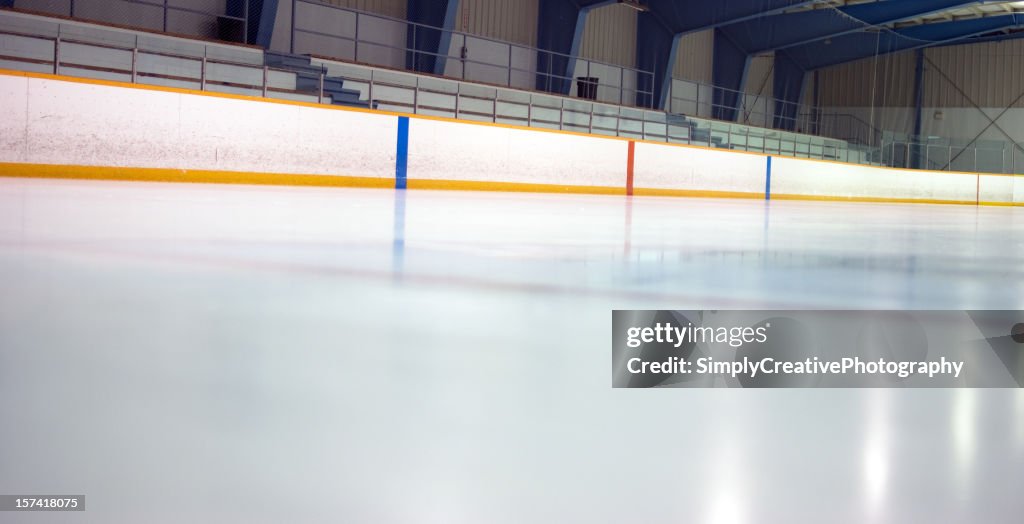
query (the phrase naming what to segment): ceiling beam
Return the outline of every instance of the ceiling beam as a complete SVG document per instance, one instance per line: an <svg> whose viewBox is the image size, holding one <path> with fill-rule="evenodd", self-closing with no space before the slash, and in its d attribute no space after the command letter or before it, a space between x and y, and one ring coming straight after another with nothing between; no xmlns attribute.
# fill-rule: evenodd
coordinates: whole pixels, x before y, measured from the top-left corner
<svg viewBox="0 0 1024 524"><path fill-rule="evenodd" d="M752 54L791 47L862 31L871 27L893 23L972 4L978 4L977 0L889 0L845 6L832 9L816 9L758 18L720 28L738 45Z"/></svg>
<svg viewBox="0 0 1024 524"><path fill-rule="evenodd" d="M777 53L784 53L805 71L813 70L884 54L924 47L930 47L959 41L972 37L1010 28L1021 27L1024 22L1024 15L1013 14L1000 16L914 26L893 30L882 30L875 32L864 32L846 35L827 41L821 41L788 48Z"/></svg>
<svg viewBox="0 0 1024 524"><path fill-rule="evenodd" d="M674 35L682 35L778 13L792 8L813 4L818 0L649 0L646 4L650 12L654 13Z"/></svg>

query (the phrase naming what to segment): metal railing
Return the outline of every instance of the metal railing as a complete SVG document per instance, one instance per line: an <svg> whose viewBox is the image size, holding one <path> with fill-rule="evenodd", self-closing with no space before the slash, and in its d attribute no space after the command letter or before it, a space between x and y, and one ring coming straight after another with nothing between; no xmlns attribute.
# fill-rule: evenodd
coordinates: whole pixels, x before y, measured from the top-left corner
<svg viewBox="0 0 1024 524"><path fill-rule="evenodd" d="M635 87L641 85L653 85L654 74L648 71L592 60L532 47L377 14L373 14L311 0L290 0L293 15L291 19L289 49L292 54L312 54L346 61L399 69L408 69L456 79L523 89L541 89L548 92L571 94L575 81L577 90L591 90L593 100L636 107L638 98L651 98L653 92ZM438 52L424 51L423 47L437 48ZM429 46L411 45L425 41L429 41Z"/></svg>
<svg viewBox="0 0 1024 524"><path fill-rule="evenodd" d="M364 99L380 109L463 119L585 132L597 134L802 157L860 162L868 161L866 152L841 141L733 123L716 121L632 107L609 104L544 93L496 87L408 73L376 69L372 67L317 58L316 63L326 69L328 77L342 79L346 88L358 89Z"/></svg>
<svg viewBox="0 0 1024 524"><path fill-rule="evenodd" d="M103 10L104 6L97 7L96 1L70 0L60 2L23 0L15 3L16 8L80 19L150 30L154 30L204 38L212 38L248 44L250 23L249 2L245 0L224 0L224 12L209 11L185 6L173 0L119 0L120 8L125 11L119 14L107 7L108 11ZM136 5L140 10L130 11L125 8ZM216 34L209 28L217 26ZM149 16L158 12L160 16Z"/></svg>
<svg viewBox="0 0 1024 524"><path fill-rule="evenodd" d="M134 83L270 97L312 99L308 91L296 89L294 72L286 69L208 56L208 45L201 55L140 47L137 35L135 44L130 46L98 41L74 33L69 37L61 31L54 37L0 29L0 39L15 38L50 43L52 51L47 58L0 54L0 61L24 63L23 69L61 75L124 81ZM95 56L97 60L83 61L82 56ZM69 48L75 48L74 56L67 56Z"/></svg>
<svg viewBox="0 0 1024 524"><path fill-rule="evenodd" d="M660 110L653 91L631 86L654 86L655 75L651 72L553 52L537 48L479 36L310 0L292 0L289 50L294 54L312 54L350 62L424 72L450 78L521 89L570 94L575 81L578 94L587 94L596 101L626 106ZM849 140L859 145L878 147L878 132L869 132L867 123L847 117L841 130L835 125L821 125L820 118L830 119L809 107L771 98L680 79L672 79L667 97L666 112L693 117L735 121L741 124ZM843 136L812 131L817 129L841 131ZM425 51L422 47L437 48L438 52ZM430 45L417 45L425 41Z"/></svg>
<svg viewBox="0 0 1024 524"><path fill-rule="evenodd" d="M1024 173L1024 149L1020 144L1000 141L974 141L958 140L936 137L915 136L886 133L881 148L883 162L887 165L894 167L948 171L1003 173L1007 174Z"/></svg>
<svg viewBox="0 0 1024 524"><path fill-rule="evenodd" d="M667 95L666 110L671 113L689 115L720 120L734 121L740 124L833 138L862 146L880 146L882 132L853 115L824 111L812 105L794 103L758 94L753 94L694 81L673 78Z"/></svg>

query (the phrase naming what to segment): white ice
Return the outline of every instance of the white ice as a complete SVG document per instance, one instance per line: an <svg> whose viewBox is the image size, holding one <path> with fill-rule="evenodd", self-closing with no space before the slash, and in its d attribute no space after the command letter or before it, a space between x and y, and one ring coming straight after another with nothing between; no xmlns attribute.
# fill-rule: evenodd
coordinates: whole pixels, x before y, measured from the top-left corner
<svg viewBox="0 0 1024 524"><path fill-rule="evenodd" d="M816 522L1019 522L1024 509L1024 394L1010 390L612 390L610 333L612 309L752 308L1024 309L1024 208L688 199L0 179L0 494L86 494L86 513L4 514L3 522L367 522Z"/></svg>

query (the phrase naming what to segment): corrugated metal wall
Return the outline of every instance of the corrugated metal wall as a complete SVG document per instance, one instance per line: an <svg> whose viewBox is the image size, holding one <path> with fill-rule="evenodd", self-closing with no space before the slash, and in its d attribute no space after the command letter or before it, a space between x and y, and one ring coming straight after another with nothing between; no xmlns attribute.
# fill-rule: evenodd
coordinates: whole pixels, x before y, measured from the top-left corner
<svg viewBox="0 0 1024 524"><path fill-rule="evenodd" d="M472 34L535 47L538 22L538 0L460 0L455 26L456 30Z"/></svg>
<svg viewBox="0 0 1024 524"><path fill-rule="evenodd" d="M773 96L774 53L766 53L751 57L744 89L745 93L762 97L769 98Z"/></svg>
<svg viewBox="0 0 1024 524"><path fill-rule="evenodd" d="M406 16L407 0L319 0L324 3L374 13L381 14L386 16L404 19Z"/></svg>
<svg viewBox="0 0 1024 524"><path fill-rule="evenodd" d="M800 101L800 105L806 108L814 106L816 102L815 97L816 96L815 89L815 75L813 71L805 75L802 95Z"/></svg>
<svg viewBox="0 0 1024 524"><path fill-rule="evenodd" d="M1015 107L1024 108L1024 99L1016 100L1024 91L1024 40L1011 41L930 48L925 51L924 94L923 107L981 107L1004 108L1013 103ZM825 107L913 107L915 59L913 50L858 61L820 70L820 104ZM874 91L874 104L870 97Z"/></svg>
<svg viewBox="0 0 1024 524"><path fill-rule="evenodd" d="M712 82L712 69L714 34L713 30L707 30L684 35L679 41L673 73L673 77L708 84Z"/></svg>
<svg viewBox="0 0 1024 524"><path fill-rule="evenodd" d="M821 105L825 107L905 107L914 105L914 82L915 60L913 51L883 55L823 69L819 73L819 92Z"/></svg>
<svg viewBox="0 0 1024 524"><path fill-rule="evenodd" d="M1024 100L1016 100L1024 91L1024 39L1009 41L934 48L926 50L924 102L924 107L983 107L1004 108L1012 104L1019 108L1024 107Z"/></svg>
<svg viewBox="0 0 1024 524"><path fill-rule="evenodd" d="M627 6L613 4L592 10L587 17L580 53L581 57L602 62L629 67L635 67L637 15L637 11Z"/></svg>

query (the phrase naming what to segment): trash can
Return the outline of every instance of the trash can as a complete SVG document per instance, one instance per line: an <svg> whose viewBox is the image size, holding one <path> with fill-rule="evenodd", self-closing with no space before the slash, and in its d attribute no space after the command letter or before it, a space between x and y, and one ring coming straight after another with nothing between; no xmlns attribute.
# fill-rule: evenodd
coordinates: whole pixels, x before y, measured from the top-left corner
<svg viewBox="0 0 1024 524"><path fill-rule="evenodd" d="M598 84L598 77L577 77L577 95L579 98L591 100L596 100Z"/></svg>

